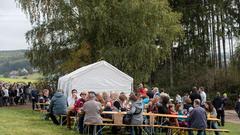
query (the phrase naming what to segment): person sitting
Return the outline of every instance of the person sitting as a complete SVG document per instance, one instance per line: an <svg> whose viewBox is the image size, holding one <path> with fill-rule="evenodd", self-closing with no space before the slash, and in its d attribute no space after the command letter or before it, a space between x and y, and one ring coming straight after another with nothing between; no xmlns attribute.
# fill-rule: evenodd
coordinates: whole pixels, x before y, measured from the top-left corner
<svg viewBox="0 0 240 135"><path fill-rule="evenodd" d="M190 120L190 128L194 128L199 129L197 135L205 135L206 133L205 134L205 130L207 127L207 118L205 110L201 107L200 108L201 102L199 99L195 99L194 102L194 107L192 111L191 111L189 116ZM193 131L191 130L189 130L189 135L193 135Z"/></svg>
<svg viewBox="0 0 240 135"><path fill-rule="evenodd" d="M183 110L184 115L186 115L190 113L190 108L193 108L191 99L190 98L186 98L185 100L185 104L183 106L184 112Z"/></svg>
<svg viewBox="0 0 240 135"><path fill-rule="evenodd" d="M41 110L44 110L44 105L42 103L44 103L43 92L39 92L38 103L41 103L40 106Z"/></svg>
<svg viewBox="0 0 240 135"><path fill-rule="evenodd" d="M106 102L105 101L100 93L97 93L96 96L96 101L100 102L103 108L104 105L105 107Z"/></svg>
<svg viewBox="0 0 240 135"><path fill-rule="evenodd" d="M166 93L162 93L160 97L159 101L157 105L158 107L158 113L161 114L166 114L168 113L168 109L167 105L170 99L168 95ZM169 124L167 119L163 117L158 117L158 123L163 125L167 125Z"/></svg>
<svg viewBox="0 0 240 135"><path fill-rule="evenodd" d="M97 93L89 91L91 92L88 93L88 101L84 103L82 110L85 114L84 119L84 123L96 124L100 124L102 123L102 119L100 113L101 115L102 110L102 106L101 103L96 101L96 94ZM99 128L101 127L97 126L97 130L101 129ZM101 134L101 132L98 133ZM90 128L92 128L91 126ZM92 131L91 129L90 131Z"/></svg>
<svg viewBox="0 0 240 135"><path fill-rule="evenodd" d="M178 115L178 111L177 113L174 108L174 104L169 104L168 107L168 114L173 115ZM172 125L179 126L178 119L176 118L170 118L169 121L169 125Z"/></svg>
<svg viewBox="0 0 240 135"><path fill-rule="evenodd" d="M119 94L115 93L113 94L112 95L112 96L114 100L112 103L112 111L118 112L122 111L126 111L127 109L125 105L125 103L127 99L126 95L124 94L126 93L121 93L118 98L116 96ZM119 130L120 132L121 127L112 126L112 130L111 128L112 134L118 134ZM110 115L109 116L110 118Z"/></svg>
<svg viewBox="0 0 240 135"><path fill-rule="evenodd" d="M208 116L208 117L212 118L216 118L217 117L217 113L215 108L214 107L211 102L207 101L204 103L205 110ZM217 129L218 127L217 128L217 124L214 120L214 122L208 123L209 127L213 129ZM219 132L215 131L215 134L218 135L219 135Z"/></svg>
<svg viewBox="0 0 240 135"><path fill-rule="evenodd" d="M158 113L158 103L160 98L161 97L157 96L155 97L150 101L148 105L148 109L147 112Z"/></svg>
<svg viewBox="0 0 240 135"><path fill-rule="evenodd" d="M65 96L63 95L62 90L58 89L60 90L57 90L57 91L52 98L52 99L49 106L49 116L52 120L54 124L58 125L61 123L56 119L56 115L66 115L67 109L67 100Z"/></svg>
<svg viewBox="0 0 240 135"><path fill-rule="evenodd" d="M176 104L175 111L176 109L177 115L182 116L184 115L183 108L182 104ZM186 119L182 118L178 118L178 122L180 127L187 127L187 123Z"/></svg>
<svg viewBox="0 0 240 135"><path fill-rule="evenodd" d="M81 98L76 101L72 108L69 108L68 112L67 113L67 128L70 129L71 129L71 116L76 116L78 112L79 114L81 111L81 107L82 109L83 105L86 101L86 94L85 92L81 92L80 95ZM80 121L80 122L83 126L83 122Z"/></svg>
<svg viewBox="0 0 240 135"><path fill-rule="evenodd" d="M74 89L71 91L71 97L70 95L67 99L68 106L71 110L72 109L74 105L77 100L77 91L78 90Z"/></svg>
<svg viewBox="0 0 240 135"><path fill-rule="evenodd" d="M104 111L112 111L111 103L109 102L107 102L103 110ZM110 114L102 114L102 117L105 118L112 119L112 115Z"/></svg>
<svg viewBox="0 0 240 135"><path fill-rule="evenodd" d="M126 98L125 94L120 94L118 99L116 99L113 103L113 110L118 112L119 111L126 111L127 109L124 104L125 104L126 99L127 101L127 96Z"/></svg>

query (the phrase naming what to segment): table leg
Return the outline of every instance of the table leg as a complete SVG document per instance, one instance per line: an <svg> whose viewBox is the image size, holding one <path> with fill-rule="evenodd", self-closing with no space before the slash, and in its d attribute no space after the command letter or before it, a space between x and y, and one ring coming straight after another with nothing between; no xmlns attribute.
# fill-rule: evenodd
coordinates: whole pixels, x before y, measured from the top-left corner
<svg viewBox="0 0 240 135"><path fill-rule="evenodd" d="M96 130L97 126L95 124L94 127L93 135L97 135L96 132L97 128Z"/></svg>

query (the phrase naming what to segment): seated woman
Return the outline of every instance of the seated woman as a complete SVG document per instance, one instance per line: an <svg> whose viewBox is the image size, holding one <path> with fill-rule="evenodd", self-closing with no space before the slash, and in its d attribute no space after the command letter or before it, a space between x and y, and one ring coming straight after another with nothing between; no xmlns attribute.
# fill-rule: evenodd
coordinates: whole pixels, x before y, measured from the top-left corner
<svg viewBox="0 0 240 135"><path fill-rule="evenodd" d="M109 102L108 101L104 107L103 111L112 111L111 103ZM112 119L112 115L110 114L102 114L101 116L104 118Z"/></svg>
<svg viewBox="0 0 240 135"><path fill-rule="evenodd" d="M147 112L158 113L158 108L159 96L154 97L151 101L150 101L148 105L148 109Z"/></svg>
<svg viewBox="0 0 240 135"><path fill-rule="evenodd" d="M176 104L176 105L175 109L178 114L178 115L183 116L184 115L183 111L182 104ZM180 127L187 127L187 124L186 119L182 118L178 118L178 122Z"/></svg>
<svg viewBox="0 0 240 135"><path fill-rule="evenodd" d="M174 104L169 104L168 109L168 113L172 115L178 115L178 111L177 113L174 108ZM179 126L178 119L176 118L169 118L169 125Z"/></svg>
<svg viewBox="0 0 240 135"><path fill-rule="evenodd" d="M120 93L119 98L116 99L113 103L113 110L116 111L126 111L127 109L125 105L125 103L127 99L128 98L124 95L126 94L121 94Z"/></svg>
<svg viewBox="0 0 240 135"><path fill-rule="evenodd" d="M214 107L211 102L208 101L204 103L205 109L206 112L208 117L212 118L216 118L217 117L217 113L215 108ZM209 123L208 121L208 127L212 128L213 129L217 129L218 127L217 126L217 122L214 121L214 122ZM219 132L215 131L215 135L219 135Z"/></svg>

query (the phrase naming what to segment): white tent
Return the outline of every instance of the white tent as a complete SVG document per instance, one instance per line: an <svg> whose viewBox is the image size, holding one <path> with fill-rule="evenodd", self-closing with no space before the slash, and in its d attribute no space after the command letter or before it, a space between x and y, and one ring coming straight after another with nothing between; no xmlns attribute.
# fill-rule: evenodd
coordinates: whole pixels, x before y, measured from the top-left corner
<svg viewBox="0 0 240 135"><path fill-rule="evenodd" d="M132 89L133 83L133 78L129 76L110 64L105 61L100 61L83 67L76 70L66 75L59 78L58 83L58 88L63 90L66 96L70 95L72 89L76 89L79 91L77 92L84 91L89 91L89 90L97 92L101 92L105 91L107 92L114 91L130 93Z"/></svg>

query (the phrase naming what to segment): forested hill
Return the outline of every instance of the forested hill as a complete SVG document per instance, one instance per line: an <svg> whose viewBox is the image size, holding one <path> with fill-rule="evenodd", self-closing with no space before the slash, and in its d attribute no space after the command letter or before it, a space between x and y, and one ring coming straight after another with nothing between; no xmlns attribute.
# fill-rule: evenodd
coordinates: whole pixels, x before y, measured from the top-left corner
<svg viewBox="0 0 240 135"><path fill-rule="evenodd" d="M24 68L27 69L31 69L30 63L29 62L25 56L25 54L26 50L16 50L12 51L0 51L0 74L6 74L14 70L19 70Z"/></svg>

